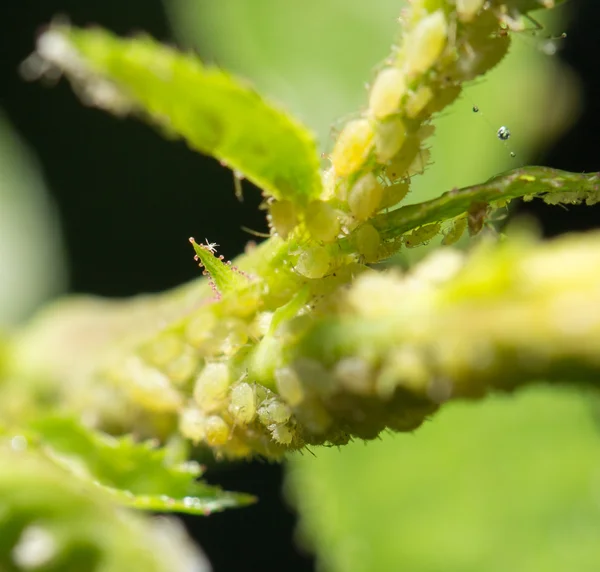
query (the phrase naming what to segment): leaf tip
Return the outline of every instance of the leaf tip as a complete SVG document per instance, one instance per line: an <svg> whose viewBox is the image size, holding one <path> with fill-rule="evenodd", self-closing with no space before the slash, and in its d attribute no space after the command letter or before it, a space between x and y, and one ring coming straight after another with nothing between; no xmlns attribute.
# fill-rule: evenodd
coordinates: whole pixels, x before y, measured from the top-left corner
<svg viewBox="0 0 600 572"><path fill-rule="evenodd" d="M203 274L209 277L211 285L218 296L228 292L236 290L248 284L249 277L229 261L224 261L224 255L217 256L216 251L218 244L209 242L205 239L205 243L197 243L193 237L189 237L189 241L194 249L195 253L194 260L198 262L203 269Z"/></svg>

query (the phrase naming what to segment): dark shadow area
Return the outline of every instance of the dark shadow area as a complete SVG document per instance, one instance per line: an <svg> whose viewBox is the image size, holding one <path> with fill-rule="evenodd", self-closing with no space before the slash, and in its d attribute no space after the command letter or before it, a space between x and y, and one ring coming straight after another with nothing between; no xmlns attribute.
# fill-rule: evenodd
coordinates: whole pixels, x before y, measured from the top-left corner
<svg viewBox="0 0 600 572"><path fill-rule="evenodd" d="M572 21L558 56L575 71L581 82L583 106L581 115L573 126L544 154L534 158L533 163L575 172L591 172L600 170L600 76L598 72L597 57L600 52L600 3L593 0L571 0ZM575 230L584 231L600 226L600 205L561 207L545 205L542 201L536 200L529 203L522 203L514 210L514 214L527 214L538 220L545 235L549 237Z"/></svg>

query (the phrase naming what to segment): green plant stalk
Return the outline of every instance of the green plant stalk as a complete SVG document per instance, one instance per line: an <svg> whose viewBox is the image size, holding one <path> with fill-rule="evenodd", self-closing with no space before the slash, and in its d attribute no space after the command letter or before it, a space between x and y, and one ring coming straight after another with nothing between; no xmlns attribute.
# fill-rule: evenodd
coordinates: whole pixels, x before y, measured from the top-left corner
<svg viewBox="0 0 600 572"><path fill-rule="evenodd" d="M541 244L526 237L509 239L499 245L484 244L468 258L461 260L457 252L441 251L403 277L397 272L364 274L353 285L333 313L318 317L302 334L281 349L286 363L300 378L308 362L319 365L330 384L321 386L319 398L332 419L331 427L343 428L350 436L373 437L383 429L412 430L442 403L455 398L480 398L495 390L510 391L535 382L581 383L598 386L600 378L600 233L573 235ZM368 405L377 400L379 415L369 414ZM308 378L302 380L304 386L311 384Z"/></svg>
<svg viewBox="0 0 600 572"><path fill-rule="evenodd" d="M10 415L23 415L23 385L31 391L38 406L51 402L84 414L95 425L117 433L129 431L166 438L176 431L222 456L241 457L257 454L273 458L308 444L342 443L355 436L371 438L384 428L411 430L439 406L440 387L451 384L451 395L462 395L463 379L440 357L438 372L422 364L434 339L451 339L462 318L438 323L435 312L422 309L439 305L440 317L450 311L441 302L453 283L424 289L422 279L381 279L387 285L378 295L365 291L355 306L340 307L372 275L365 264L385 259L403 246L419 246L444 231L447 244L457 239L465 228L477 235L494 209L519 196L540 196L552 203L596 202L598 177L531 168L508 173L476 187L450 192L435 200L390 211L407 194L412 177L427 167L426 139L432 132L431 118L460 95L463 83L488 72L502 59L511 41L506 26L515 26L525 12L554 2L451 2L443 0L417 0L406 9L401 18L404 34L371 85L367 111L342 129L320 186L310 134L236 81L147 38L122 41L105 32L53 27L40 38L37 57L65 72L87 102L119 113L134 112L187 139L194 148L221 158L264 187L273 237L231 265L220 262L210 244L194 246L197 257L213 281L190 284L173 297L170 293L117 306L87 300L69 314L68 303L14 340L5 374ZM481 274L493 276L490 292L506 282L498 267L504 256L491 250L480 264ZM263 124L271 144L268 157L256 151L265 146L238 144L250 136L247 125ZM78 367L72 367L72 345L93 329L96 338L77 353ZM385 370L385 391L369 392L389 356L395 365ZM389 303L377 318L363 313L372 298ZM485 394L489 378L473 376L473 393ZM466 352L462 366L481 367L478 356ZM506 263L519 265L521 242ZM508 351L492 336L491 353ZM542 345L547 340L540 330L529 326ZM470 306L456 304L468 321ZM596 240L590 239L590 256L595 256ZM478 281L473 277L462 286L467 290ZM320 351L341 344L331 355ZM428 324L439 324L440 332L424 327ZM60 350L47 351L48 339ZM395 308L406 308L407 315L398 315ZM402 373L412 367L422 375ZM495 327L482 319L482 329ZM573 285L564 283L561 296Z"/></svg>

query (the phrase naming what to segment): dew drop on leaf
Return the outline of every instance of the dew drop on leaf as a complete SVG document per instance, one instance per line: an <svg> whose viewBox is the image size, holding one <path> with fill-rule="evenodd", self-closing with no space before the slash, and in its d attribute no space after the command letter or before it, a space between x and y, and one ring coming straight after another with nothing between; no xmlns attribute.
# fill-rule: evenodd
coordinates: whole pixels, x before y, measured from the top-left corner
<svg viewBox="0 0 600 572"><path fill-rule="evenodd" d="M509 139L511 135L510 131L509 130L506 126L501 126L498 130L497 135L500 140L505 141Z"/></svg>

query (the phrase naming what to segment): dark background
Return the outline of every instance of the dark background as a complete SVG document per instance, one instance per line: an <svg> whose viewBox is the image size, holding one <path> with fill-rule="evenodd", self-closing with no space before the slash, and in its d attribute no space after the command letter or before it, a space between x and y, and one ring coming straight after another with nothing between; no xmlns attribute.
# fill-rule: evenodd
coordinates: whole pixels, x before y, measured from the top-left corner
<svg viewBox="0 0 600 572"><path fill-rule="evenodd" d="M36 32L56 14L66 14L76 24L98 23L122 35L143 29L161 40L172 41L160 0L105 0L101 2L22 0L2 3L0 10L0 104L17 130L36 153L60 215L67 251L71 290L110 296L123 296L166 289L198 276L187 237L219 243L219 252L230 258L238 254L251 237L241 226L265 231L264 212L258 211L259 193L245 183L244 203L235 200L232 174L213 160L193 153L182 143L166 141L148 127L133 120L114 119L103 112L81 106L64 81L52 89L24 82L17 73L18 64L32 51ZM295 518L281 498L282 466L254 463L230 467L212 475L225 488L255 493L261 501L254 507L213 515L209 519L184 518L187 527L204 548L216 572L239 569L268 571L313 571L315 563L293 545ZM600 171L600 68L597 57L600 52L600 2L596 0L571 0L573 19L559 56L575 69L583 82L584 112L579 120L545 156L534 157L532 162L572 171ZM572 207L567 211L536 201L515 209L536 216L547 236L598 226L600 207Z"/></svg>

